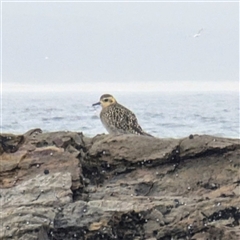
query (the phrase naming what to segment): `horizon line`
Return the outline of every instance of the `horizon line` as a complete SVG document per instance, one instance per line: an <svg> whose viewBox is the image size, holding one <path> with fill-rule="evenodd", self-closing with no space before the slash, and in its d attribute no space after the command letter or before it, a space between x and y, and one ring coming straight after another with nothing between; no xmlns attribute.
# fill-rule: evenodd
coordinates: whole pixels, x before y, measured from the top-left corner
<svg viewBox="0 0 240 240"><path fill-rule="evenodd" d="M168 82L139 82L117 83L100 82L96 83L71 83L49 84L45 83L39 84L31 84L9 83L2 83L2 92L97 92L110 91L119 92L123 91L130 92L194 92L196 91L201 92L212 92L227 91L232 92L239 91L239 82L217 82L219 83L208 81L197 82L189 81L174 81Z"/></svg>

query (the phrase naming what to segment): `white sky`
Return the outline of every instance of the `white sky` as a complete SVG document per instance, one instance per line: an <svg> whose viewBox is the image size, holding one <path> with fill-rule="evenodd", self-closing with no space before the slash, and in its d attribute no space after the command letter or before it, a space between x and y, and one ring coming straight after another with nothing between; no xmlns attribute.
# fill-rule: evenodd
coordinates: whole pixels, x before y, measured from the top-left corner
<svg viewBox="0 0 240 240"><path fill-rule="evenodd" d="M65 90L78 91L148 91L211 90L238 90L239 84L239 3L223 2L168 2L151 3L147 2L54 2L2 2L2 75L3 91L61 91ZM203 27L199 37L192 37Z"/></svg>

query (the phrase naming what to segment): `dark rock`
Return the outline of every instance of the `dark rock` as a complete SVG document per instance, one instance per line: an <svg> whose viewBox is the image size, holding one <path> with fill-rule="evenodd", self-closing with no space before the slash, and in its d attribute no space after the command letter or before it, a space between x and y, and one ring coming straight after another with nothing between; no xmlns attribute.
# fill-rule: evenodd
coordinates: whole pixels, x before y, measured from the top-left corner
<svg viewBox="0 0 240 240"><path fill-rule="evenodd" d="M33 129L22 135L4 134L0 135L0 175L1 197L0 219L2 223L0 230L0 239L44 240L53 239L93 239L146 239L150 240L189 239L209 239L236 240L240 238L240 184L240 166L239 162L240 154L240 148L239 139L231 139L221 138L205 135L192 135L183 139L162 139L133 135L98 135L93 138L84 137L82 133L64 132L42 133L40 129Z"/></svg>
<svg viewBox="0 0 240 240"><path fill-rule="evenodd" d="M195 137L192 135L193 134L189 135L189 139L193 139Z"/></svg>

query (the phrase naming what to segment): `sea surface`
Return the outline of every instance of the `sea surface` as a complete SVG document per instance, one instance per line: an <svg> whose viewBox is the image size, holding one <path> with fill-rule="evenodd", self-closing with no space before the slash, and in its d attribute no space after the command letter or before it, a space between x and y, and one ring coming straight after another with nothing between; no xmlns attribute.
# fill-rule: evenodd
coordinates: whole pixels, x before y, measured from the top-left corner
<svg viewBox="0 0 240 240"><path fill-rule="evenodd" d="M179 92L169 93L165 92L157 93L129 93L131 92L114 94L118 102L130 109L135 113L142 128L147 132L157 137L172 138L186 137L192 134L207 134L224 137L239 138L239 92L193 92L189 93ZM60 92L36 93L3 93L2 100L1 123L1 131L4 133L10 133L21 134L33 128L40 128L44 131L73 131L82 132L87 136L95 136L96 134L107 133L102 125L99 116L101 107L92 107L93 103L98 102L101 94L92 92L92 93L81 92L77 93Z"/></svg>

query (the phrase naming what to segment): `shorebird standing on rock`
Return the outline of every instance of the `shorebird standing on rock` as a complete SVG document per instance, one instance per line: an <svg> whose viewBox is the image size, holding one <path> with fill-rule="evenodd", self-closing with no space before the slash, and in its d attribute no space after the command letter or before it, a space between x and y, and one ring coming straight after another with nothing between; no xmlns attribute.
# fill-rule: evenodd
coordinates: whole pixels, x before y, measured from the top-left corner
<svg viewBox="0 0 240 240"><path fill-rule="evenodd" d="M126 134L133 134L150 136L153 137L151 135L143 131L140 125L139 125L136 117L135 114L125 107L119 104L113 96L109 94L105 94L100 97L100 101L92 105L93 106L100 105L102 106L102 110L100 114L100 117L103 124L107 131L111 134L119 134L117 133Z"/></svg>

